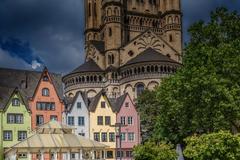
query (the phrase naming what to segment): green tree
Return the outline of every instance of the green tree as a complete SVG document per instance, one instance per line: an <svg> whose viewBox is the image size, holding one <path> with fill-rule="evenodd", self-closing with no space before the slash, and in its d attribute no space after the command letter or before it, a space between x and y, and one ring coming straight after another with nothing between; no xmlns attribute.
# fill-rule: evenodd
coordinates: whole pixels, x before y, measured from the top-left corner
<svg viewBox="0 0 240 160"><path fill-rule="evenodd" d="M229 132L225 132L221 131L218 133L204 134L201 136L193 136L185 140L187 145L184 151L184 155L188 158L194 160L239 160L240 158L240 139L239 135L233 135Z"/></svg>
<svg viewBox="0 0 240 160"><path fill-rule="evenodd" d="M157 145L155 143L149 142L147 142L143 145L139 145L134 148L133 155L135 160L176 160L177 156L176 151L172 146L173 145L166 144L164 143Z"/></svg>
<svg viewBox="0 0 240 160"><path fill-rule="evenodd" d="M153 138L153 133L154 129L157 119L158 115L160 114L159 109L159 105L158 107L156 96L156 92L154 91L145 90L137 100L137 108L138 112L140 115L141 123L141 127L142 141L144 142Z"/></svg>
<svg viewBox="0 0 240 160"><path fill-rule="evenodd" d="M238 131L240 131L239 126L237 122L240 118L240 47L240 16L235 12L229 12L224 8L218 8L215 12L211 13L211 19L208 23L200 22L193 25L189 30L192 38L186 47L183 59L184 65L175 75L165 80L157 90L157 103L159 107L160 114L158 118L157 125L155 129L155 135L159 140L166 139L175 144L179 143L183 143L183 139L196 133L197 134L216 132L220 130L231 130L233 126Z"/></svg>

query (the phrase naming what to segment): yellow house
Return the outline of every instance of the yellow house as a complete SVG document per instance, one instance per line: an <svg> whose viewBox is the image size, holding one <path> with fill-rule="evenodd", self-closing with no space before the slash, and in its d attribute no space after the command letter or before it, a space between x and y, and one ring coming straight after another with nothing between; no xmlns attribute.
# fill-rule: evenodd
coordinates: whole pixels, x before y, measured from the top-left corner
<svg viewBox="0 0 240 160"><path fill-rule="evenodd" d="M103 91L101 91L101 92L97 94L91 102L89 106L90 116L90 139L100 142L110 147L106 149L105 153L101 153L95 152L95 157L98 158L104 158L111 160L115 159L116 138L115 127L112 126L115 125L116 121L116 113L111 105L111 104L107 97ZM103 157L100 156L105 156Z"/></svg>

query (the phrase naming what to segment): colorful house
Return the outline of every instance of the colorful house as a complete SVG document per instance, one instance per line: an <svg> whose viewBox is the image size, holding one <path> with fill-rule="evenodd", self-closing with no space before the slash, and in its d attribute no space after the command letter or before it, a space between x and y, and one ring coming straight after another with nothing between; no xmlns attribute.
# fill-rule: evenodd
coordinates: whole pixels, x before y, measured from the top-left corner
<svg viewBox="0 0 240 160"><path fill-rule="evenodd" d="M93 98L89 106L90 116L90 139L100 142L108 146L110 146L109 147L104 154L106 159L111 159L111 160L115 159L115 150L116 146L115 133L115 127L112 126L115 125L116 121L116 113L111 104L105 93L101 91ZM95 152L97 158L102 158L98 156L101 154L96 152Z"/></svg>
<svg viewBox="0 0 240 160"><path fill-rule="evenodd" d="M0 98L1 96L0 107L2 112L1 117L1 145L0 152L1 150L0 159L2 160L3 158L3 152L10 147L24 140L31 135L31 115L25 95L21 90L17 88L13 89L13 88L0 87L0 94L1 92ZM19 154L17 155L19 159L27 159L26 154Z"/></svg>
<svg viewBox="0 0 240 160"><path fill-rule="evenodd" d="M68 124L66 125L72 126L76 129L75 132L75 134L83 136L87 138L89 138L89 116L88 105L88 101L87 97L85 93L77 92L75 96L76 97L70 98L72 97L67 98L65 102L66 102L66 109L63 115L63 123Z"/></svg>
<svg viewBox="0 0 240 160"><path fill-rule="evenodd" d="M139 144L140 144L141 140L140 133L140 119L134 104L132 100L129 95L130 94L124 94L124 95L118 98L116 102L117 118L117 123L123 124L122 125L121 130L121 146L122 150L117 152L117 157L123 157L124 160L128 160L132 159L132 151L133 147ZM120 148L119 143L118 144L117 148Z"/></svg>
<svg viewBox="0 0 240 160"><path fill-rule="evenodd" d="M48 122L51 120L62 121L62 114L64 110L64 104L62 99L62 95L59 95L55 86L52 78L47 69L45 68L42 73L33 95L29 100L29 104L32 114L32 127L33 129L40 125Z"/></svg>

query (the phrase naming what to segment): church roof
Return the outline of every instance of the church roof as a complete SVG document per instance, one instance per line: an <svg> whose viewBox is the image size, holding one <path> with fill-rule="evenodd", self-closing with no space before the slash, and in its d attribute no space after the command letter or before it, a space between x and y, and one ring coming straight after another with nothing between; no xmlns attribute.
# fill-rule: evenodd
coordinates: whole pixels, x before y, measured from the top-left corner
<svg viewBox="0 0 240 160"><path fill-rule="evenodd" d="M70 74L82 72L102 72L103 70L98 66L94 60L90 59L90 60L81 65L70 73Z"/></svg>
<svg viewBox="0 0 240 160"><path fill-rule="evenodd" d="M91 41L90 43L101 53L103 53L105 50L105 46L104 41Z"/></svg>
<svg viewBox="0 0 240 160"><path fill-rule="evenodd" d="M10 88L15 88L17 87L21 89L21 91L25 93L28 98L31 98L33 95L35 91L41 77L42 73L42 72L33 71L25 70L12 69L4 68L0 68L0 86L2 86ZM49 74L56 89L56 91L58 95L62 100L63 98L63 93L62 78L61 74L49 73Z"/></svg>
<svg viewBox="0 0 240 160"><path fill-rule="evenodd" d="M127 62L125 65L129 65L138 63L149 62L166 62L177 63L179 62L175 61L167 56L166 56L159 52L151 48L149 48L145 50L138 55L134 58Z"/></svg>

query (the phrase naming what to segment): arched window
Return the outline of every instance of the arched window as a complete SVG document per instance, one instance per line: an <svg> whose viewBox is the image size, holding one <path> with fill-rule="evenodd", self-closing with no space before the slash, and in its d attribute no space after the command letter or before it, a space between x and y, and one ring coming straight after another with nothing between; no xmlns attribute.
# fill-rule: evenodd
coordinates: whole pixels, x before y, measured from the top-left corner
<svg viewBox="0 0 240 160"><path fill-rule="evenodd" d="M111 58L111 64L114 64L114 55L112 55Z"/></svg>
<svg viewBox="0 0 240 160"><path fill-rule="evenodd" d="M179 18L180 17L176 16L174 22L175 20L176 25L177 24L181 23L179 22Z"/></svg>
<svg viewBox="0 0 240 160"><path fill-rule="evenodd" d="M97 17L97 14L96 3L94 3L94 16Z"/></svg>
<svg viewBox="0 0 240 160"><path fill-rule="evenodd" d="M137 98L138 97L143 93L144 89L144 85L140 83L140 85L139 83L136 87Z"/></svg>
<svg viewBox="0 0 240 160"><path fill-rule="evenodd" d="M49 96L49 89L47 88L43 88L42 91L42 96Z"/></svg>
<svg viewBox="0 0 240 160"><path fill-rule="evenodd" d="M88 6L88 15L90 18L91 14L91 3L89 3Z"/></svg>
<svg viewBox="0 0 240 160"><path fill-rule="evenodd" d="M112 29L110 27L108 31L109 31L109 37L113 36L112 35Z"/></svg>
<svg viewBox="0 0 240 160"><path fill-rule="evenodd" d="M172 24L173 20L174 19L170 16L169 18L168 16L168 24Z"/></svg>
<svg viewBox="0 0 240 160"><path fill-rule="evenodd" d="M172 42L173 40L173 38L171 34L169 36L169 42Z"/></svg>
<svg viewBox="0 0 240 160"><path fill-rule="evenodd" d="M108 64L112 64L111 61L111 55L108 55Z"/></svg>

